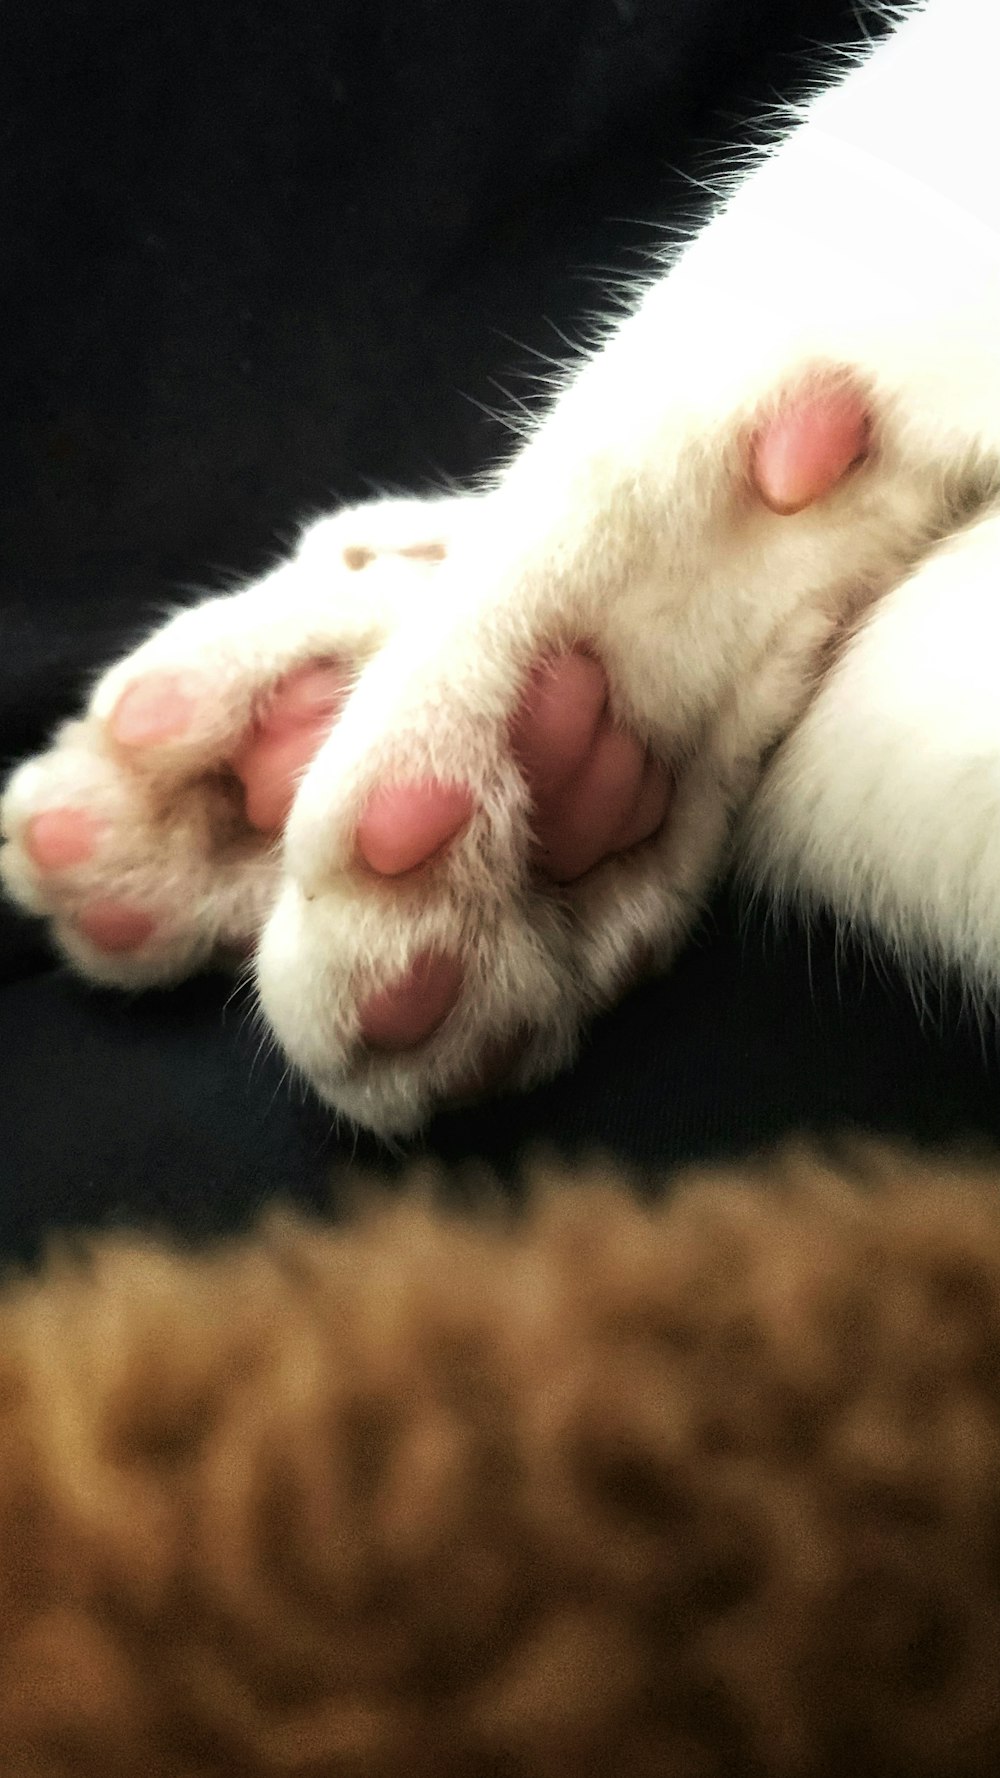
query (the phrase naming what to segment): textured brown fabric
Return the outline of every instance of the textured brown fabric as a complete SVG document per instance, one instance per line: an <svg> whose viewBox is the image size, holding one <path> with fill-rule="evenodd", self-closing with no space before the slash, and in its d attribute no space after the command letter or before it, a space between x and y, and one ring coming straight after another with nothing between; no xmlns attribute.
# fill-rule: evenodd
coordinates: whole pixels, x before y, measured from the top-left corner
<svg viewBox="0 0 1000 1778"><path fill-rule="evenodd" d="M840 1171L802 1153L683 1185L663 1208L646 1208L600 1166L583 1178L538 1177L532 1212L516 1221L436 1215L418 1190L340 1230L275 1221L252 1240L196 1257L125 1237L52 1262L44 1280L11 1286L0 1304L0 1772L13 1778L259 1778L599 1778L865 1778L963 1778L1000 1771L1000 1173L877 1155Z"/></svg>

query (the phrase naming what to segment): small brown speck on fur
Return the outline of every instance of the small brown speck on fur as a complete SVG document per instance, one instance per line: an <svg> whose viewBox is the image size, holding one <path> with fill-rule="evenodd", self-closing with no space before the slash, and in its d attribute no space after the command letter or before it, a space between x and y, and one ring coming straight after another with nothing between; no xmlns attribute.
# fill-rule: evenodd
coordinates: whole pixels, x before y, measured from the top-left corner
<svg viewBox="0 0 1000 1778"><path fill-rule="evenodd" d="M352 545L343 550L343 559L346 567L352 571L360 571L369 565L375 558L375 552L362 546Z"/></svg>
<svg viewBox="0 0 1000 1778"><path fill-rule="evenodd" d="M406 558L430 561L441 561L445 559L447 552L446 547L442 541L430 541L416 544L400 549L399 554Z"/></svg>
<svg viewBox="0 0 1000 1778"><path fill-rule="evenodd" d="M1000 1172L871 1154L849 1177L804 1153L684 1183L663 1208L643 1208L608 1168L535 1180L534 1208L521 1220L445 1218L417 1194L338 1230L278 1218L252 1239L195 1257L137 1238L103 1239L85 1261L54 1258L43 1280L12 1285L0 1301L0 1767L5 1778L691 1778L982 1778L1000 1772Z"/></svg>

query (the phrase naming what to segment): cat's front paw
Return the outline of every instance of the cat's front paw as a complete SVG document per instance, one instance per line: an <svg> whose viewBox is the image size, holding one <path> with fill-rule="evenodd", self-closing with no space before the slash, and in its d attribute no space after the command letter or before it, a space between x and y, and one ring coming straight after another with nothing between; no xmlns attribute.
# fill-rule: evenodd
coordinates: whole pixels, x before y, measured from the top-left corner
<svg viewBox="0 0 1000 1778"><path fill-rule="evenodd" d="M296 779L334 723L356 673L418 599L427 599L434 568L445 552L459 502L385 501L323 521L307 531L295 556L248 591L209 601L179 615L101 679L84 716L61 729L50 749L12 774L0 805L0 873L9 892L27 910L47 918L59 947L82 973L99 982L135 986L176 980L219 956L250 954L278 890L280 867L275 844L293 795Z"/></svg>
<svg viewBox="0 0 1000 1778"><path fill-rule="evenodd" d="M494 646L477 649L478 670L464 673L453 651L415 667L403 637L372 665L299 789L286 830L282 887L256 958L263 1008L286 1052L332 1105L384 1135L412 1130L439 1103L476 1093L504 1078L523 1086L569 1060L586 1016L616 997L649 960L669 911L673 786L669 770L612 713L607 676L596 656L579 648L526 663Z"/></svg>

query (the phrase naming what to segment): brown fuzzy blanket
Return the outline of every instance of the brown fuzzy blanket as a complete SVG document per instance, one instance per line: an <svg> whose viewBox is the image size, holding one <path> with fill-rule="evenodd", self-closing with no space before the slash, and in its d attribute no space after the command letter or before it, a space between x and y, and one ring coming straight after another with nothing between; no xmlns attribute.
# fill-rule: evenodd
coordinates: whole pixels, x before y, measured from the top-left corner
<svg viewBox="0 0 1000 1778"><path fill-rule="evenodd" d="M196 1257L133 1238L107 1239L0 1298L0 1770L5 1778L792 1778L967 1778L1000 1772L1000 1173L880 1156L843 1171L801 1154L683 1184L662 1208L646 1208L606 1171L536 1181L533 1208L521 1218L442 1216L415 1192L338 1230L276 1220L251 1240Z"/></svg>

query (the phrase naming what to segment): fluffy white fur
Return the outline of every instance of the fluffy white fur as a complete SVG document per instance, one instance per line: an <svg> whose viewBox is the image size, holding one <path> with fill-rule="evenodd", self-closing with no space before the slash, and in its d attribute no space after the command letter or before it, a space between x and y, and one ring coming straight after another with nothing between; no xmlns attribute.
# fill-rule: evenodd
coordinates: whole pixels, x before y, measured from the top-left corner
<svg viewBox="0 0 1000 1778"><path fill-rule="evenodd" d="M86 975L132 985L174 978L262 932L255 962L263 1008L284 1049L333 1106L384 1134L415 1127L488 1042L531 1028L519 1079L526 1083L566 1063L590 1011L616 996L643 944L667 963L735 842L755 884L824 901L852 920L871 923L904 953L956 962L986 991L1000 980L1000 706L994 684L1000 629L1000 195L993 173L1000 13L993 0L932 0L799 114L787 134L732 186L711 222L566 384L548 415L486 491L448 502L384 502L313 526L293 558L257 587L181 615L104 678L86 715L11 779L3 806L3 878L22 904L53 917L57 939ZM527 792L509 752L508 727L529 664L547 649L584 640L606 664L617 710L672 767L678 790L662 837L557 892L530 877ZM345 659L359 670L355 692L300 786L279 856L247 831L218 768L275 679L298 661ZM746 431L803 383L846 376L867 392L874 418L873 452L832 494L793 518L767 512L746 486ZM424 772L471 784L480 812L432 868L384 882L356 869L352 833L373 787ZM357 1004L429 944L462 955L467 980L459 1005L427 1045L391 1056L358 1043ZM150 667L182 671L207 687L199 721L180 744L117 754L105 724L124 687ZM91 863L42 879L19 842L33 813L72 800L106 817L105 839ZM93 952L73 929L72 914L87 898L124 893L161 913L156 939L127 958Z"/></svg>

